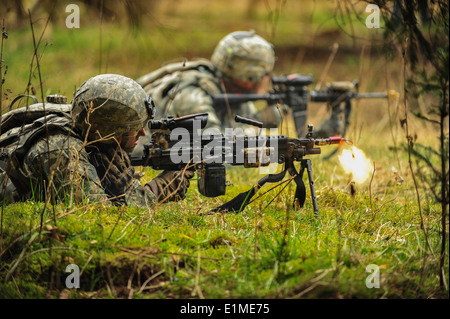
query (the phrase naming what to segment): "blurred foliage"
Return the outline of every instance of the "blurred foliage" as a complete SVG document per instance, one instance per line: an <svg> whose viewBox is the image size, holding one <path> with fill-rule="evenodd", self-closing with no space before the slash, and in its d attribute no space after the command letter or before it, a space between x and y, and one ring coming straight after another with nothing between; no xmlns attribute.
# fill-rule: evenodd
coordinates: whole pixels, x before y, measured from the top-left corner
<svg viewBox="0 0 450 319"><path fill-rule="evenodd" d="M278 58L274 70L275 74L301 73L313 75L317 82L321 77L326 81L359 79L361 90L373 91L386 89L385 79L378 76L384 68L379 30L368 30L360 16L365 14L364 5L356 4L354 10L344 10L329 1L232 0L228 1L186 0L174 0L132 1L139 8L140 23L133 25L125 8L126 1L76 1L80 9L80 28L69 29L65 26L66 6L74 1L61 0L44 5L45 1L15 1L7 0L1 8L8 37L4 42L3 56L4 64L7 69L2 97L2 114L13 98L31 88L31 93L41 91L36 65L32 63L34 51L28 11L30 11L40 59L40 65L44 95L56 93L64 94L70 99L74 90L88 78L99 73L117 73L136 78L157 68L167 61L182 58L209 57L220 39L231 31L253 29L274 44ZM382 116L380 105L384 102L373 100L361 106L361 110L376 117ZM328 72L324 75L324 65L331 54L334 42L339 44L339 49ZM388 72L393 79L398 77L400 71L392 66ZM320 112L312 112L311 116L323 116L325 105L321 105ZM399 81L393 80L391 89L398 89ZM21 14L16 13L18 3L22 5Z"/></svg>
<svg viewBox="0 0 450 319"><path fill-rule="evenodd" d="M93 0L71 1L37 0L5 0L0 7L0 16L7 16L7 22L14 28L27 26L29 22L29 13L32 17L41 16L48 16L53 24L57 25L64 21L66 17L63 13L66 12L67 5L72 3L82 7L82 14L87 16L87 20L96 20L99 16L106 21L118 21L125 20L127 24L134 28L138 29L142 27L142 22L144 18L152 9L157 1L153 0L142 1L124 0L119 1L113 0Z"/></svg>
<svg viewBox="0 0 450 319"><path fill-rule="evenodd" d="M418 100L423 97L428 102L423 109L414 104L411 113L422 121L426 122L437 128L437 133L438 146L431 146L417 143L409 131L407 114L401 123L405 128L407 141L406 150L412 155L416 162L415 171L423 186L441 206L442 245L440 254L441 268L439 273L441 289L448 288L444 272L448 231L448 212L450 200L449 188L449 5L448 1L438 0L430 2L422 0L407 1L395 0L393 12L384 6L384 1L375 1L381 8L385 15L390 16L386 25L385 38L390 41L391 46L401 47L407 80L404 91L406 100ZM411 171L413 168L410 160Z"/></svg>

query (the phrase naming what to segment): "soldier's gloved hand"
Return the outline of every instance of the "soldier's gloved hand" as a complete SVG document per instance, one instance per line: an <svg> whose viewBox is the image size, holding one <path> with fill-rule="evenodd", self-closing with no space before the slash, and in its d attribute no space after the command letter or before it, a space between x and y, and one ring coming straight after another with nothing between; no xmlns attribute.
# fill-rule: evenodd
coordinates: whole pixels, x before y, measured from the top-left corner
<svg viewBox="0 0 450 319"><path fill-rule="evenodd" d="M280 124L283 119L289 112L290 108L285 104L275 104L277 105L272 105L260 111L256 116L256 117L259 121L263 122L263 127L276 127Z"/></svg>
<svg viewBox="0 0 450 319"><path fill-rule="evenodd" d="M159 202L176 201L184 199L187 191L190 185L189 180L194 176L195 172L188 170L183 171L164 171L154 178L153 180L146 184L152 191L157 197Z"/></svg>
<svg viewBox="0 0 450 319"><path fill-rule="evenodd" d="M111 200L115 203L122 204L126 204L124 195L132 180L134 173L134 169L131 165L129 157L120 147L110 147L106 148L101 148L99 155L99 165L97 168L97 173L104 188L106 193L112 198Z"/></svg>
<svg viewBox="0 0 450 319"><path fill-rule="evenodd" d="M344 131L344 125L342 119L340 119L339 114L335 112L332 112L330 116L326 119L321 122L314 131L314 137L319 138L327 138L329 137L338 135L339 136L343 135Z"/></svg>
<svg viewBox="0 0 450 319"><path fill-rule="evenodd" d="M330 82L325 85L330 88L331 88L336 91L344 91L342 92L349 91L355 89L355 83L348 81L333 81L335 82Z"/></svg>

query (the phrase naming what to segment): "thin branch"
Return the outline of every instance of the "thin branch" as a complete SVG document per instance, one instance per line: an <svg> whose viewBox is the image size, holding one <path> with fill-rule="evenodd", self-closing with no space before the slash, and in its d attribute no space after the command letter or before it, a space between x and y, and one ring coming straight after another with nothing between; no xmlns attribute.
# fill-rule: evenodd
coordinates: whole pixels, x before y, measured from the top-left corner
<svg viewBox="0 0 450 319"><path fill-rule="evenodd" d="M424 221L423 216L419 191L418 188L418 184L415 176L411 155L411 138L409 135L409 127L407 117L408 119L407 100L407 92L406 81L404 81L404 101L405 123L405 127L406 137L408 144L408 161L411 174L414 183L415 189L418 205L421 222L421 228L424 233L427 246L434 258L435 256L429 241L427 231L424 225ZM405 50L403 50L403 76L406 80L406 63ZM408 45L406 43L403 45Z"/></svg>

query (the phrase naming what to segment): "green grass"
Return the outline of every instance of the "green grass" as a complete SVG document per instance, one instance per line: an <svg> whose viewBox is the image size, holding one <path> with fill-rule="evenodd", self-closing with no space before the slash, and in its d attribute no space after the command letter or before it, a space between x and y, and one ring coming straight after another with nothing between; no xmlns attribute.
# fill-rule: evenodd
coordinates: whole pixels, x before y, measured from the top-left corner
<svg viewBox="0 0 450 319"><path fill-rule="evenodd" d="M249 169L235 168L227 174L233 183L227 195L218 199L207 200L199 195L194 181L186 200L145 210L133 208L105 208L100 205L76 208L59 206L44 212L43 229L39 232L43 204L19 203L3 207L3 250L0 288L3 297L24 298L57 298L64 288L65 268L70 262L82 266L81 289L70 291L70 298L107 298L114 297L129 298L289 298L439 298L445 295L439 290L438 261L432 257L426 245L413 189L408 178L402 186L386 180L387 176L374 176L372 188L378 190L370 196L367 183L357 187L357 193L353 196L348 192L347 180L338 177L343 174L335 167L335 160L323 161L313 159L320 213L319 219L313 217L309 189L305 207L298 211L290 209L294 188L289 186L265 210L266 203L278 192L274 190L254 202L239 214L200 215L250 186L245 181L256 182L258 174ZM438 255L440 241L439 208L424 199L425 225L434 254ZM365 269L368 264L380 265L381 281L379 289L368 289L364 283L368 274ZM144 287L144 281L156 274L160 274ZM148 172L147 179L154 175ZM52 221L56 213L56 224Z"/></svg>

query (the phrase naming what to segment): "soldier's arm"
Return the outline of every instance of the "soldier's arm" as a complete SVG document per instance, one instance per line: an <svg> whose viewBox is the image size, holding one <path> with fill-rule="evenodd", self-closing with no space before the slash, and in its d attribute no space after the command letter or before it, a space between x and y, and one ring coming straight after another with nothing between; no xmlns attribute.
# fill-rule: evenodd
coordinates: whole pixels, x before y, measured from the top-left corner
<svg viewBox="0 0 450 319"><path fill-rule="evenodd" d="M82 141L62 134L50 136L49 140L43 139L34 144L27 153L24 160L24 171L28 174L47 184L51 182L60 200L72 197L75 202L94 201L101 201L109 205L108 198L102 186L95 167L89 161L89 157L85 149ZM142 207L147 207L155 201L155 197L153 193L141 185L138 179L134 179L128 188L125 193L125 201L131 205Z"/></svg>
<svg viewBox="0 0 450 319"><path fill-rule="evenodd" d="M241 112L243 113L239 115L256 120L263 123L263 127L270 128L275 128L279 126L283 118L289 111L289 107L283 104L279 105L269 105L261 110L257 110L253 102L242 103Z"/></svg>
<svg viewBox="0 0 450 319"><path fill-rule="evenodd" d="M176 116L181 116L198 113L203 113L205 112L209 114L208 118L208 122L205 128L215 128L221 131L222 129L222 124L213 106L213 102L211 97L203 89L194 86L190 86L185 88L176 94L174 98L168 106L168 114Z"/></svg>

